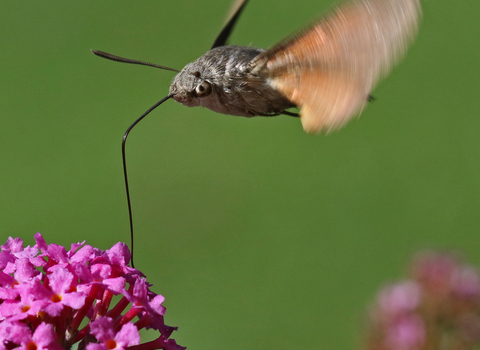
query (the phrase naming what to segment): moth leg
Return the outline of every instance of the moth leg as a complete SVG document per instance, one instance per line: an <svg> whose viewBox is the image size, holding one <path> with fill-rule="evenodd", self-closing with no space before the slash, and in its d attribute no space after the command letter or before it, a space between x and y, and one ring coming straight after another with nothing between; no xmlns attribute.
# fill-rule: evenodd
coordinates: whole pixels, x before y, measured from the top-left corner
<svg viewBox="0 0 480 350"><path fill-rule="evenodd" d="M376 98L370 94L369 94L367 98L367 101L370 102L371 102L376 100Z"/></svg>
<svg viewBox="0 0 480 350"><path fill-rule="evenodd" d="M293 117L300 117L299 113L295 113L286 111L284 111L280 113L286 115Z"/></svg>

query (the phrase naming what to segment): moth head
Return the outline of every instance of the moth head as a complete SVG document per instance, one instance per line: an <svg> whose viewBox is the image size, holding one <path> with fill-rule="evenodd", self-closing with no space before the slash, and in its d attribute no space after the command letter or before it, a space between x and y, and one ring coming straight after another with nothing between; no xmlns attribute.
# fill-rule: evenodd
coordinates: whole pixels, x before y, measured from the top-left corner
<svg viewBox="0 0 480 350"><path fill-rule="evenodd" d="M178 73L170 87L170 93L176 101L190 107L198 106L204 104L202 100L209 97L213 90L213 83L205 76L203 71L197 65L189 64L183 70Z"/></svg>

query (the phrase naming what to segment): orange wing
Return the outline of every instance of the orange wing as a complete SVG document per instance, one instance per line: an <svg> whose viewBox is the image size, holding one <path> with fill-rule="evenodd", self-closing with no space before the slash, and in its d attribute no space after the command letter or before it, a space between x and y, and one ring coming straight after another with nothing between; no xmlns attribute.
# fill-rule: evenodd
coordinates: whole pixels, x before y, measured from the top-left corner
<svg viewBox="0 0 480 350"><path fill-rule="evenodd" d="M252 64L252 68L265 75L271 85L299 107L302 124L307 132L316 133L340 128L350 119L361 112L365 106L370 93L379 79L387 74L398 60L403 57L409 43L417 32L421 12L419 0L354 0L336 9L328 16L294 37L278 45L258 56Z"/></svg>

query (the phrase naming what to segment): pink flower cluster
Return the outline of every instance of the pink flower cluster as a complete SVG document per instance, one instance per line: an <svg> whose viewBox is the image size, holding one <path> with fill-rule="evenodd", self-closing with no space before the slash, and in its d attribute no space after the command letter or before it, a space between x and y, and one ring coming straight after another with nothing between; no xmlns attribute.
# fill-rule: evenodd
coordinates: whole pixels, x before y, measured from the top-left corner
<svg viewBox="0 0 480 350"><path fill-rule="evenodd" d="M369 350L429 350L444 349L471 350L480 348L480 275L478 270L450 254L427 252L417 256L411 267L410 278L398 283L386 286L379 293L376 301L371 310L370 317L370 326L367 342Z"/></svg>
<svg viewBox="0 0 480 350"><path fill-rule="evenodd" d="M47 245L41 234L35 234L35 246L23 248L23 241L18 238L9 238L5 244L1 246L0 261L0 350L20 349L25 350L54 350L69 349L75 344L80 350L151 350L155 349L176 350L186 349L169 338L175 328L164 325L165 308L161 305L165 297L152 293L142 272L128 266L130 259L130 252L125 244L117 243L111 249L103 251L83 243L73 244L68 252L63 246L52 244ZM159 331L159 336L156 340L141 344L139 330L143 328ZM119 301L113 306L112 300L115 295Z"/></svg>

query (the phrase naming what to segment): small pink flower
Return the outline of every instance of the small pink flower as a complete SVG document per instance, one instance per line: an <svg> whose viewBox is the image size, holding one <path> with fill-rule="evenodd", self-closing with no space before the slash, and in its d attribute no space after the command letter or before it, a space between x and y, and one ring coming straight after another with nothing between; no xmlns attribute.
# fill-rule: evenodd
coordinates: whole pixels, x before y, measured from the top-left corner
<svg viewBox="0 0 480 350"><path fill-rule="evenodd" d="M472 267L469 266L465 267L460 267L456 269L452 276L452 287L453 293L459 297L467 298L472 299L478 299L480 295L480 277L477 270Z"/></svg>
<svg viewBox="0 0 480 350"><path fill-rule="evenodd" d="M9 237L5 243L1 246L2 250L9 251L13 253L19 252L23 250L23 240L22 240L19 238L15 238Z"/></svg>
<svg viewBox="0 0 480 350"><path fill-rule="evenodd" d="M57 337L53 325L43 322L37 326L33 334L31 332L28 326L22 323L13 324L10 330L10 340L20 345L15 349L24 350L59 350L63 348L57 342Z"/></svg>
<svg viewBox="0 0 480 350"><path fill-rule="evenodd" d="M392 285L383 288L379 295L379 304L384 312L392 314L398 314L404 312L414 311L419 305L421 298L421 289L419 285L412 281L405 281L405 282Z"/></svg>
<svg viewBox="0 0 480 350"><path fill-rule="evenodd" d="M73 284L75 276L62 267L55 270L49 275L49 285L47 286L38 281L35 282L32 292L38 300L41 300L45 302L44 311L52 316L59 316L63 309L68 306L76 310L80 309L84 304L86 295L75 291L75 287Z"/></svg>
<svg viewBox="0 0 480 350"><path fill-rule="evenodd" d="M140 336L137 328L131 323L127 323L123 325L119 332L115 332L112 319L107 317L100 317L91 324L91 332L99 342L98 344L90 343L92 344L87 345L87 350L122 350L131 345L138 345L140 342Z"/></svg>
<svg viewBox="0 0 480 350"><path fill-rule="evenodd" d="M408 350L419 349L424 345L426 332L424 322L420 316L414 314L412 315L406 315L398 319L388 327L387 334L385 342L389 349L402 350Z"/></svg>
<svg viewBox="0 0 480 350"><path fill-rule="evenodd" d="M19 293L20 299L17 298L13 300L5 300L0 306L0 319L7 318L11 320L21 320L26 318L29 316L36 316L40 311L44 309L46 305L45 301L41 300L37 300L32 292L33 286L25 283L18 286L17 290Z"/></svg>

